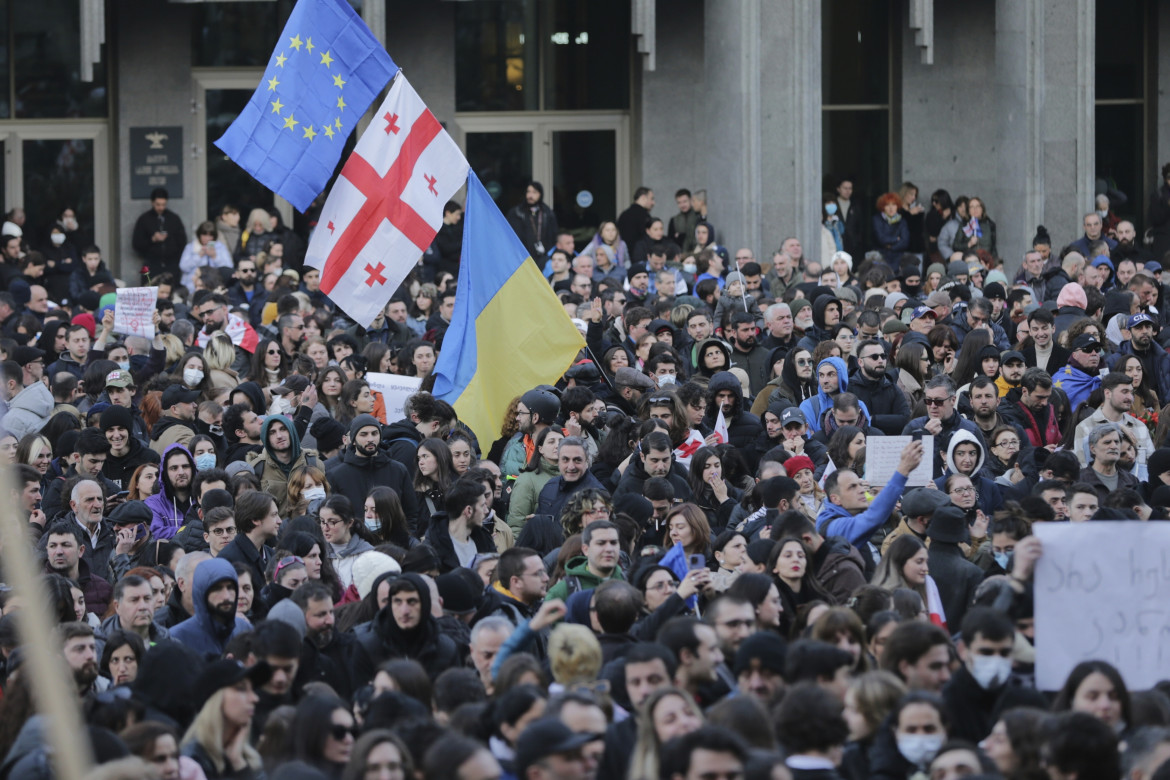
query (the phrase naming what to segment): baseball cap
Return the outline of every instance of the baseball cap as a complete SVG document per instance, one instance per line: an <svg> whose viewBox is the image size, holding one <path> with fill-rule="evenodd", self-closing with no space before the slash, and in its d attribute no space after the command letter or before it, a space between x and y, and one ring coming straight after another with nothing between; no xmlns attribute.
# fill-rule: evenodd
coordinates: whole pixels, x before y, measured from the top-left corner
<svg viewBox="0 0 1170 780"><path fill-rule="evenodd" d="M1156 261L1152 261L1144 263L1144 269L1146 272L1153 273L1160 272L1163 270L1161 264Z"/></svg>
<svg viewBox="0 0 1170 780"><path fill-rule="evenodd" d="M918 488L907 492L902 501L902 514L907 517L918 517L931 515L944 506L950 503L949 495L941 490L933 489Z"/></svg>
<svg viewBox="0 0 1170 780"><path fill-rule="evenodd" d="M1018 361L1022 363L1026 362L1021 352L1014 350L1009 350L1001 353L1001 365L1005 365L1012 361Z"/></svg>
<svg viewBox="0 0 1170 780"><path fill-rule="evenodd" d="M596 735L587 732L575 733L557 718L550 717L534 721L521 733L516 743L514 766L518 777L525 777L528 767L547 757L576 750L593 740L598 739Z"/></svg>
<svg viewBox="0 0 1170 780"><path fill-rule="evenodd" d="M793 423L806 424L806 419L803 413L798 407L791 406L784 409L781 419L783 428Z"/></svg>
<svg viewBox="0 0 1170 780"><path fill-rule="evenodd" d="M306 377L299 375L289 375L280 386L273 388L272 392L277 395L283 395L289 393L302 393L307 389L310 383Z"/></svg>
<svg viewBox="0 0 1170 780"><path fill-rule="evenodd" d="M931 307L926 305L916 307L912 312L911 319L912 320L924 317L928 317L935 320L937 316Z"/></svg>
<svg viewBox="0 0 1170 780"><path fill-rule="evenodd" d="M113 387L124 388L134 386L134 381L130 372L126 370L117 369L107 374L105 382L106 387Z"/></svg>
<svg viewBox="0 0 1170 780"><path fill-rule="evenodd" d="M180 403L193 403L200 397L201 393L199 390L189 390L182 386L176 384L168 387L162 394L161 405L163 409L168 409L173 406Z"/></svg>
<svg viewBox="0 0 1170 780"><path fill-rule="evenodd" d="M1158 326L1156 321L1148 313L1140 312L1128 318L1126 328L1131 329L1142 323L1148 323L1152 325L1157 329Z"/></svg>
<svg viewBox="0 0 1170 780"><path fill-rule="evenodd" d="M618 369L615 375L615 385L629 387L645 391L653 390L656 386L650 378L632 367L623 367Z"/></svg>
<svg viewBox="0 0 1170 780"><path fill-rule="evenodd" d="M1083 333L1073 341L1071 347L1072 351L1084 351L1088 352L1093 351L1099 351L1101 347L1099 340L1095 336L1085 333Z"/></svg>

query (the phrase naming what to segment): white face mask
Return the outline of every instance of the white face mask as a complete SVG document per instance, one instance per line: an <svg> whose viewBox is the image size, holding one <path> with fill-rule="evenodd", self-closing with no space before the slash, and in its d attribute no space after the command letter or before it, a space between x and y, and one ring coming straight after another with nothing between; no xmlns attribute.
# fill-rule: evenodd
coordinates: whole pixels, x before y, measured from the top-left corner
<svg viewBox="0 0 1170 780"><path fill-rule="evenodd" d="M940 734L915 734L913 735L897 735L897 746L899 751L906 760L918 767L924 767L938 753L944 742L944 737Z"/></svg>
<svg viewBox="0 0 1170 780"><path fill-rule="evenodd" d="M989 690L1001 687L1009 680L1012 667L1011 659L998 656L975 655L970 666L971 675L983 689Z"/></svg>
<svg viewBox="0 0 1170 780"><path fill-rule="evenodd" d="M183 378L185 383L189 386L194 387L200 384L204 377L204 373L197 369L186 368L183 372Z"/></svg>
<svg viewBox="0 0 1170 780"><path fill-rule="evenodd" d="M1097 212L1098 216L1104 219L1106 218L1108 214L1108 210L1104 210L1098 210Z"/></svg>
<svg viewBox="0 0 1170 780"><path fill-rule="evenodd" d="M281 396L277 396L273 400L269 408L269 415L283 415L287 410L287 402L285 398Z"/></svg>
<svg viewBox="0 0 1170 780"><path fill-rule="evenodd" d="M65 241L66 236L62 233L52 233L51 236L51 243L55 246L61 246Z"/></svg>
<svg viewBox="0 0 1170 780"><path fill-rule="evenodd" d="M313 501L319 499L324 499L326 496L326 492L324 487L319 486L317 487L309 488L303 491L303 497L308 501Z"/></svg>
<svg viewBox="0 0 1170 780"><path fill-rule="evenodd" d="M697 271L697 265L693 263L683 263L683 269L686 273L691 274L695 274Z"/></svg>
<svg viewBox="0 0 1170 780"><path fill-rule="evenodd" d="M667 374L663 375L658 375L658 382L660 387L663 386L672 385L676 384L676 376L673 374Z"/></svg>

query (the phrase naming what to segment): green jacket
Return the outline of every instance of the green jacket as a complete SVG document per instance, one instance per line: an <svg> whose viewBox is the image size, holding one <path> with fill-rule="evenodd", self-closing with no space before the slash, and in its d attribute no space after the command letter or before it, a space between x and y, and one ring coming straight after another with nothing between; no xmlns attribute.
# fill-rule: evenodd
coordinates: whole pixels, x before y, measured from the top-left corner
<svg viewBox="0 0 1170 780"><path fill-rule="evenodd" d="M524 472L519 475L512 488L507 519L507 523L517 536L521 533L529 515L534 513L541 490L550 479L559 475L558 465L541 457L540 468L534 472Z"/></svg>
<svg viewBox="0 0 1170 780"><path fill-rule="evenodd" d="M565 577L548 589L546 600L557 599L566 599L571 593L594 588L606 581L599 577L588 569L588 562L585 555L572 557L567 564ZM608 579L624 580L620 567L615 567L613 574ZM569 580L573 580L571 588Z"/></svg>

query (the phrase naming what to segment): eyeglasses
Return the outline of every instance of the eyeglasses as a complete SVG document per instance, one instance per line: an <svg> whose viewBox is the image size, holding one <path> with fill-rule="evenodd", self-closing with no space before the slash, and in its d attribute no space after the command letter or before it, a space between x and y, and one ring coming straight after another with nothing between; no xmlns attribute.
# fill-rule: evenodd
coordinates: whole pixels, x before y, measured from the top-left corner
<svg viewBox="0 0 1170 780"><path fill-rule="evenodd" d="M216 537L233 536L236 534L237 530L236 526L229 526L227 527L219 527L211 529L210 533Z"/></svg>
<svg viewBox="0 0 1170 780"><path fill-rule="evenodd" d="M960 487L952 488L948 493L957 494L974 494L976 489L972 486L967 486L965 487Z"/></svg>
<svg viewBox="0 0 1170 780"><path fill-rule="evenodd" d="M334 528L340 525L344 522L341 518L335 518L331 519L319 518L319 524L330 528Z"/></svg>
<svg viewBox="0 0 1170 780"><path fill-rule="evenodd" d="M1018 448L1020 445L1020 440L1012 438L1014 439L1002 439L993 446L999 447L1013 448Z"/></svg>
<svg viewBox="0 0 1170 780"><path fill-rule="evenodd" d="M654 585L647 586L647 590L659 591L668 590L677 590L679 584L673 580L668 580L666 581L660 582Z"/></svg>
<svg viewBox="0 0 1170 780"><path fill-rule="evenodd" d="M329 735L334 739L338 741L343 741L347 735L356 739L359 734L358 729L354 726L346 726L338 724L332 724L330 728Z"/></svg>
<svg viewBox="0 0 1170 780"><path fill-rule="evenodd" d="M798 366L811 366L814 362L810 359L797 359L794 363Z"/></svg>
<svg viewBox="0 0 1170 780"><path fill-rule="evenodd" d="M949 396L944 398L937 398L925 397L924 400L925 404L929 406L941 406L951 399Z"/></svg>

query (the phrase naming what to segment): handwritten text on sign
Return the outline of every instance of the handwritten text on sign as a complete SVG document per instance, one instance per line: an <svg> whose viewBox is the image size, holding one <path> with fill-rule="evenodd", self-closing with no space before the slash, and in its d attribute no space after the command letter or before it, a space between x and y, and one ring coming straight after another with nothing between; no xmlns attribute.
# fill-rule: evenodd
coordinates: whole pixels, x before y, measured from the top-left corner
<svg viewBox="0 0 1170 780"><path fill-rule="evenodd" d="M866 439L865 478L870 484L876 486L883 486L889 483L899 464L903 452L914 441L912 436L873 436ZM921 438L924 448L924 454L919 466L912 471L907 480L907 487L922 487L932 480L934 436L924 434Z"/></svg>
<svg viewBox="0 0 1170 780"><path fill-rule="evenodd" d="M366 379L372 389L382 394L386 412L386 421L388 425L404 418L405 414L403 409L406 399L417 393L421 384L422 378L370 372L366 374Z"/></svg>
<svg viewBox="0 0 1170 780"><path fill-rule="evenodd" d="M116 291L114 333L126 335L133 335L153 339L155 332L153 320L158 294L158 287L135 287L133 288L121 288Z"/></svg>
<svg viewBox="0 0 1170 780"><path fill-rule="evenodd" d="M1118 667L1130 690L1147 689L1166 677L1170 662L1170 523L1117 522L1037 523L1033 532L1042 540L1045 550L1035 570L1036 683L1041 690L1058 690L1074 666L1084 660L1104 660Z"/></svg>

